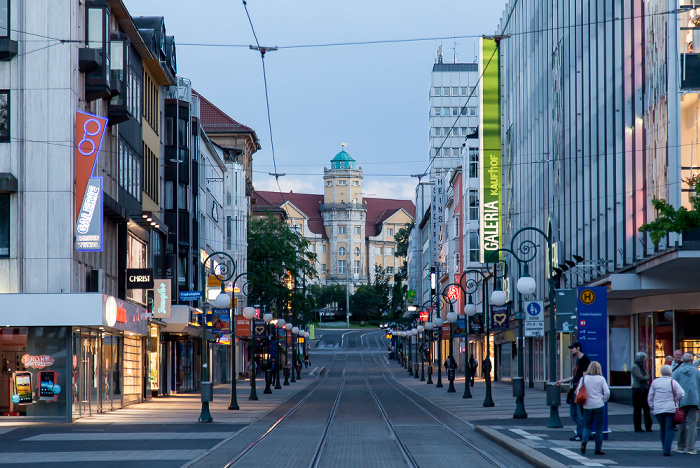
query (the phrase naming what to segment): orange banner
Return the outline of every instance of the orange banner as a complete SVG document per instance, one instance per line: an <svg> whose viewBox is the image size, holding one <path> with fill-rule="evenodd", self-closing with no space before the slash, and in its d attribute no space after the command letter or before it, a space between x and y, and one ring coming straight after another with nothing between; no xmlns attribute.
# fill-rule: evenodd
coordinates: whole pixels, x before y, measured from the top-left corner
<svg viewBox="0 0 700 468"><path fill-rule="evenodd" d="M101 147L108 120L103 117L78 111L76 115L75 158L76 163L75 167L76 187L76 221L83 201L88 182L93 173L96 163L99 151Z"/></svg>
<svg viewBox="0 0 700 468"><path fill-rule="evenodd" d="M237 315L236 320L236 337L251 337L251 321L243 317L238 317Z"/></svg>
<svg viewBox="0 0 700 468"><path fill-rule="evenodd" d="M443 340L449 340L450 336L450 324L448 323L444 323L442 326L442 335L441 335Z"/></svg>

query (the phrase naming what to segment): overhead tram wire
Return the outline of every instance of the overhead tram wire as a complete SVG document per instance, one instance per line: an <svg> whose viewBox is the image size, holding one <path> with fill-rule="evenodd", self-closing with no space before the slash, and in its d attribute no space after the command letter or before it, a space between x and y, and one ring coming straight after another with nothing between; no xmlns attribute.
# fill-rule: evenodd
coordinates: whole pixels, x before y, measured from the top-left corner
<svg viewBox="0 0 700 468"><path fill-rule="evenodd" d="M265 54L269 51L276 51L278 47L261 47L251 19L247 6L246 0L242 0L243 5L256 43L256 46L249 45L249 49L259 51L260 53L262 67L266 105L268 125L270 136L270 141L274 172L268 174L275 177L275 181L277 185L279 193L283 200L286 200L279 184L279 177L286 175L283 173L279 173L276 162L274 142L271 121L268 86L266 77Z"/></svg>

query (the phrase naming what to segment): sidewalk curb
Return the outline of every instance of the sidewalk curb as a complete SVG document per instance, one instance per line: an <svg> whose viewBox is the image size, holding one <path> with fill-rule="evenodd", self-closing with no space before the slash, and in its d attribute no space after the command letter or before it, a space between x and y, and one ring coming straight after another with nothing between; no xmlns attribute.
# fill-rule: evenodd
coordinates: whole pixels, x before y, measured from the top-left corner
<svg viewBox="0 0 700 468"><path fill-rule="evenodd" d="M568 466L560 463L546 456L542 453L526 445L500 433L500 432L487 426L476 426L475 431L480 434L497 443L512 453L537 467L544 468L568 468Z"/></svg>

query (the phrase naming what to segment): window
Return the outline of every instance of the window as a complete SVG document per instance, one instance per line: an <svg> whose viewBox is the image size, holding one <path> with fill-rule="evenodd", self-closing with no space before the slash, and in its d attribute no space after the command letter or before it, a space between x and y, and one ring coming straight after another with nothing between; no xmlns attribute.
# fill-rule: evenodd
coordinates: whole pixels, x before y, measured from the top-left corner
<svg viewBox="0 0 700 468"><path fill-rule="evenodd" d="M460 113L460 108L458 107L453 107L452 110L452 116L458 116Z"/></svg>
<svg viewBox="0 0 700 468"><path fill-rule="evenodd" d="M347 185L347 181L345 180L339 180L338 183L339 186L345 186Z"/></svg>
<svg viewBox="0 0 700 468"><path fill-rule="evenodd" d="M354 251L354 255L357 256L361 255L360 254L360 249L359 247L355 247Z"/></svg>
<svg viewBox="0 0 700 468"><path fill-rule="evenodd" d="M387 247L385 250L385 254L388 256L392 256L393 254L393 248L391 247Z"/></svg>
<svg viewBox="0 0 700 468"><path fill-rule="evenodd" d="M353 262L353 272L355 275L359 275L360 271L360 261L357 261L357 260Z"/></svg>
<svg viewBox="0 0 700 468"><path fill-rule="evenodd" d="M468 94L468 88L466 87L461 87L460 90L460 95L463 96L467 96Z"/></svg>
<svg viewBox="0 0 700 468"><path fill-rule="evenodd" d="M444 129L443 127L443 136L449 136L450 132L450 128L449 127L445 127Z"/></svg>
<svg viewBox="0 0 700 468"><path fill-rule="evenodd" d="M452 87L452 96L458 96L459 94L459 88L457 87Z"/></svg>
<svg viewBox="0 0 700 468"><path fill-rule="evenodd" d="M0 93L0 141L10 141L10 95L9 90L2 90Z"/></svg>
<svg viewBox="0 0 700 468"><path fill-rule="evenodd" d="M479 237L478 232L469 232L469 260L472 262L479 262Z"/></svg>
<svg viewBox="0 0 700 468"><path fill-rule="evenodd" d="M443 156L446 157L450 157L451 153L451 148L443 148Z"/></svg>
<svg viewBox="0 0 700 468"><path fill-rule="evenodd" d="M445 96L449 96L450 94L450 88L448 87L443 87L442 90L442 95Z"/></svg>
<svg viewBox="0 0 700 468"><path fill-rule="evenodd" d="M321 265L321 270L324 275L327 271L327 266L324 264Z"/></svg>
<svg viewBox="0 0 700 468"><path fill-rule="evenodd" d="M460 152L459 148L452 148L452 156L454 157L458 157L460 156Z"/></svg>
<svg viewBox="0 0 700 468"><path fill-rule="evenodd" d="M308 247L309 252L315 252L315 245L314 243L310 243Z"/></svg>
<svg viewBox="0 0 700 468"><path fill-rule="evenodd" d="M327 253L327 244L322 244L322 252L323 254Z"/></svg>
<svg viewBox="0 0 700 468"><path fill-rule="evenodd" d="M9 0L0 0L0 37L9 38L10 9Z"/></svg>
<svg viewBox="0 0 700 468"><path fill-rule="evenodd" d="M434 110L434 115L436 116L440 116L441 114L441 108L439 107L435 107Z"/></svg>
<svg viewBox="0 0 700 468"><path fill-rule="evenodd" d="M469 220L479 220L479 207L478 190L470 189L468 193L469 213Z"/></svg>
<svg viewBox="0 0 700 468"><path fill-rule="evenodd" d="M462 107L461 110L461 114L462 116L466 116L468 112L468 108L466 107Z"/></svg>
<svg viewBox="0 0 700 468"><path fill-rule="evenodd" d="M119 174L118 178L119 184L123 189L137 200L141 202L141 165L140 156L123 141L120 139L118 143L118 162Z"/></svg>
<svg viewBox="0 0 700 468"><path fill-rule="evenodd" d="M441 127L437 127L433 128L433 135L437 137L441 136Z"/></svg>
<svg viewBox="0 0 700 468"><path fill-rule="evenodd" d="M383 255L383 251L382 247L376 247L375 250L375 254L378 255Z"/></svg>
<svg viewBox="0 0 700 468"><path fill-rule="evenodd" d="M360 235L361 233L361 227L359 226L355 226L354 228L354 232L356 235Z"/></svg>
<svg viewBox="0 0 700 468"><path fill-rule="evenodd" d="M353 182L352 180L352 185L355 186L359 186L359 181L354 180Z"/></svg>
<svg viewBox="0 0 700 468"><path fill-rule="evenodd" d="M339 256L344 257L346 253L346 251L345 247L340 247L338 251Z"/></svg>
<svg viewBox="0 0 700 468"><path fill-rule="evenodd" d="M478 172L479 152L478 148L469 148L469 178L475 178L479 177Z"/></svg>
<svg viewBox="0 0 700 468"><path fill-rule="evenodd" d="M449 116L450 114L450 107L444 107L443 110L443 116Z"/></svg>
<svg viewBox="0 0 700 468"><path fill-rule="evenodd" d="M0 257L6 258L10 256L10 193L0 193Z"/></svg>
<svg viewBox="0 0 700 468"><path fill-rule="evenodd" d="M441 95L440 90L442 88L438 87L434 87L433 90L433 95L435 96L439 96Z"/></svg>
<svg viewBox="0 0 700 468"><path fill-rule="evenodd" d="M327 186L331 186L333 185L332 181L327 181Z"/></svg>
<svg viewBox="0 0 700 468"><path fill-rule="evenodd" d="M346 226L339 226L338 229L338 234L346 234Z"/></svg>
<svg viewBox="0 0 700 468"><path fill-rule="evenodd" d="M475 107L470 107L469 110L469 115L472 116L476 116L477 114L477 108Z"/></svg>
<svg viewBox="0 0 700 468"><path fill-rule="evenodd" d="M386 267L386 274L391 275L395 274L394 273L394 268L392 267Z"/></svg>
<svg viewBox="0 0 700 468"><path fill-rule="evenodd" d="M461 127L460 130L460 136L465 137L468 135L466 127Z"/></svg>
<svg viewBox="0 0 700 468"><path fill-rule="evenodd" d="M346 261L344 260L339 260L338 263L338 274L345 274L346 272Z"/></svg>
<svg viewBox="0 0 700 468"><path fill-rule="evenodd" d="M393 230L392 228L388 228L387 232L388 236L393 236Z"/></svg>

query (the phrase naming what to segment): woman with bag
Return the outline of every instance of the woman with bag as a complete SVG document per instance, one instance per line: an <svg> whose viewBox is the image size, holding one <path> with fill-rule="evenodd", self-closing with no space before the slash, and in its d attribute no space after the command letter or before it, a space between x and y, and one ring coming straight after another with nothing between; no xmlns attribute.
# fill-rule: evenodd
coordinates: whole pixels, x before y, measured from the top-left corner
<svg viewBox="0 0 700 468"><path fill-rule="evenodd" d="M577 388L576 393L575 403L583 406L584 425L582 434L581 453L585 455L587 442L589 439L593 430L593 424L595 420L595 455L606 455L602 450L603 434L604 407L610 396L610 391L606 381L602 375L602 371L600 363L596 361L592 361L589 365Z"/></svg>
<svg viewBox="0 0 700 468"><path fill-rule="evenodd" d="M645 367L647 356L644 352L638 352L635 357L635 362L631 369L632 381L633 413L633 423L635 432L645 432L642 428L642 411L644 414L644 424L647 432L651 432L652 422L649 406L647 402L650 376Z"/></svg>
<svg viewBox="0 0 700 468"><path fill-rule="evenodd" d="M670 365L665 365L660 368L661 377L653 381L649 390L648 403L652 411L655 415L660 426L660 434L662 445L662 452L664 456L670 456L671 448L674 437L674 418L678 409L679 401L686 395L680 384L672 379L672 369Z"/></svg>

